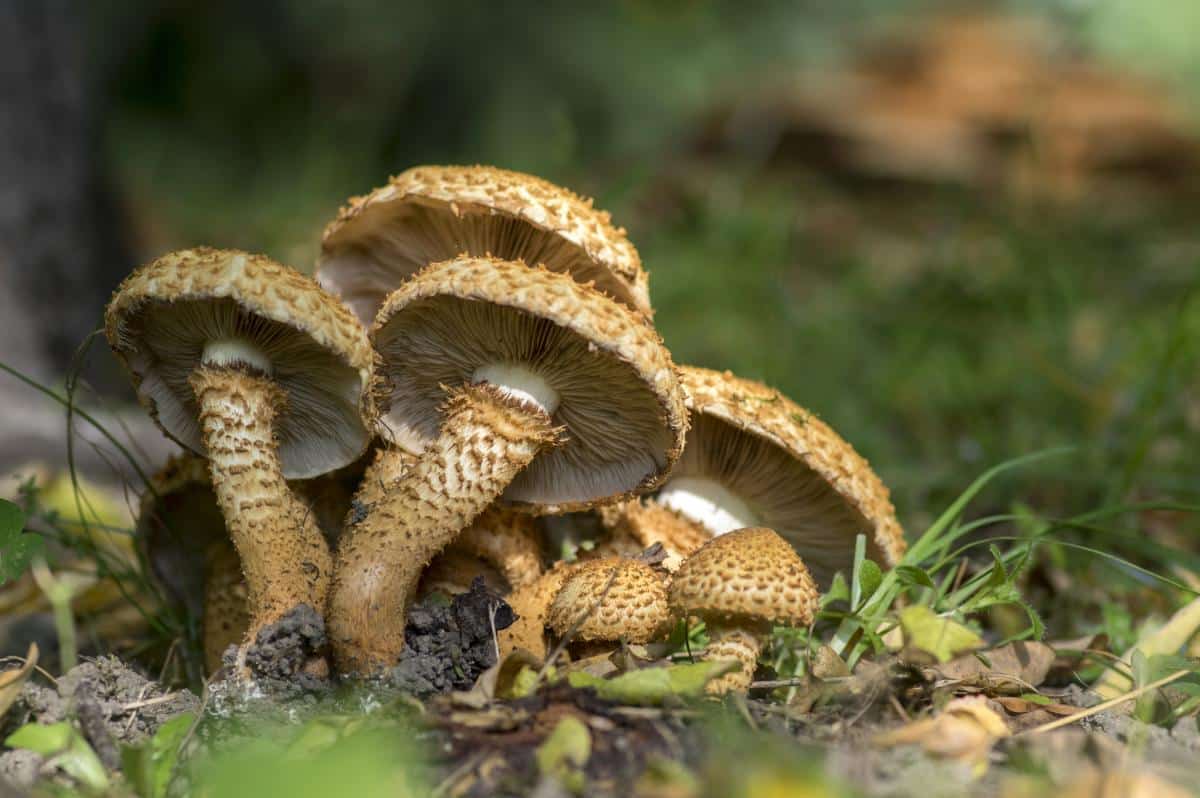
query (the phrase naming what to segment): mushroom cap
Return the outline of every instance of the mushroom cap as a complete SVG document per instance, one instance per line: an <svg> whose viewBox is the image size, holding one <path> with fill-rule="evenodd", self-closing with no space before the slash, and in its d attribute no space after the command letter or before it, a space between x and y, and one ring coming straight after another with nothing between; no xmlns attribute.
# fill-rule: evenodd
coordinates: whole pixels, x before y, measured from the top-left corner
<svg viewBox="0 0 1200 798"><path fill-rule="evenodd" d="M564 582L550 606L546 625L560 638L577 626L572 639L581 642L626 640L633 643L648 643L666 635L670 627L671 617L664 579L651 567L635 560L613 557L581 562Z"/></svg>
<svg viewBox="0 0 1200 798"><path fill-rule="evenodd" d="M535 176L486 166L419 166L406 171L364 197L353 197L324 231L316 277L325 288L342 296L365 324L370 323L387 294L427 264L466 254L518 260L568 274L580 282L595 282L595 288L645 315L651 314L646 275L637 252L622 230L613 226L608 213L594 208L591 201Z"/></svg>
<svg viewBox="0 0 1200 798"><path fill-rule="evenodd" d="M372 352L363 328L342 304L307 277L268 258L238 251L199 248L170 253L133 272L116 291L106 310L105 331L111 347L129 372L140 399L166 434L188 449L203 454L197 404L187 378L201 363L206 341L235 338L252 342L270 360L273 381L286 393L286 406L277 411L274 430L284 477L291 479L313 477L351 463L366 449L370 436L362 416L369 411L365 399L371 376Z"/></svg>
<svg viewBox="0 0 1200 798"><path fill-rule="evenodd" d="M447 387L468 384L479 368L499 364L527 370L543 380L559 397L551 420L563 429L559 445L545 448L510 484L502 498L534 513L565 512L645 492L660 484L680 454L688 422L674 364L656 332L632 311L560 274L498 259L466 257L429 266L388 297L371 332L378 356L375 401L381 413L380 433L405 450L416 453L438 437Z"/></svg>
<svg viewBox="0 0 1200 798"><path fill-rule="evenodd" d="M440 592L452 596L467 592L476 577L483 578L485 586L493 592L502 595L508 593L511 587L499 571L481 558L463 549L455 544L451 546L436 556L424 570L417 591L417 597L422 598L434 592Z"/></svg>
<svg viewBox="0 0 1200 798"><path fill-rule="evenodd" d="M194 617L199 617L203 607L206 572L205 558L209 549L214 543L227 538L225 522L210 481L206 461L194 455L184 453L170 458L164 466L151 477L149 489L142 495L135 530L135 537L151 573L168 598L174 603L186 607Z"/></svg>
<svg viewBox="0 0 1200 798"><path fill-rule="evenodd" d="M805 564L789 543L772 530L764 528L747 528L715 537L686 559L673 576L669 591L669 602L672 610L681 615L694 615L713 620L799 626L810 624L820 601L816 585Z"/></svg>
<svg viewBox="0 0 1200 798"><path fill-rule="evenodd" d="M775 529L795 547L820 585L828 585L834 573L852 565L855 535L867 534L868 556L885 566L897 565L907 546L887 489L865 459L824 422L777 391L755 381L739 378L728 372L683 366L679 370L692 420L685 451L672 476L700 475L715 479L750 504L759 524Z"/></svg>

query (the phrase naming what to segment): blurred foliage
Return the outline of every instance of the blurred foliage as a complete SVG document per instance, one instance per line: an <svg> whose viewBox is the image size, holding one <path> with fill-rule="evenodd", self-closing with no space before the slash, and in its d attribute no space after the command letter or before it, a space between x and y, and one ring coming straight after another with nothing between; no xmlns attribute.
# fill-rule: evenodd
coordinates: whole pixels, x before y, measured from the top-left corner
<svg viewBox="0 0 1200 798"><path fill-rule="evenodd" d="M823 417L869 458L890 486L905 526L920 530L985 466L1063 442L1086 447L1072 466L1021 484L1025 502L1053 516L1135 498L1197 499L1198 380L1200 239L1189 203L1146 203L1140 198L1099 198L1072 209L962 188L856 184L763 165L750 150L703 158L694 149L701 118L714 107L785 80L801 65L836 63L870 34L927 9L1004 7L1047 14L1066 27L1076 43L1133 72L1150 71L1186 88L1194 72L1196 12L1186 0L1159 0L1147 5L1066 2L973 4L858 0L847 4L631 0L610 4L496 4L385 2L164 3L140 1L92 8L94 58L106 77L105 153L146 257L174 246L201 243L261 250L304 269L312 266L321 227L343 200L418 162L487 162L538 173L596 197L630 232L651 272L657 323L679 362L726 368L776 385ZM1193 517L1157 519L1156 540L1170 547L1196 533Z"/></svg>

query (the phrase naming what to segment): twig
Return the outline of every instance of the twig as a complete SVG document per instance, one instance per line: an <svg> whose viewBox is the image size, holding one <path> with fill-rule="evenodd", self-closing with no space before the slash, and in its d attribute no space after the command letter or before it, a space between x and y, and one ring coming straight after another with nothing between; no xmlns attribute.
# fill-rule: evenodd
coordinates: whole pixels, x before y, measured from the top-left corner
<svg viewBox="0 0 1200 798"><path fill-rule="evenodd" d="M1019 733L1019 736L1041 734L1077 722L1077 721L1139 697L1145 693L1164 686L1194 672L1190 669L1182 669L1156 681L1117 697L1085 709L1077 713L1038 726Z"/></svg>
<svg viewBox="0 0 1200 798"><path fill-rule="evenodd" d="M128 734L136 720L138 714L136 705L141 702L146 694L152 687L152 683L146 683L141 689L138 694L138 700L134 702L127 708L123 708L123 711L127 711L127 709L133 709L129 719L126 724L124 732Z"/></svg>
<svg viewBox="0 0 1200 798"><path fill-rule="evenodd" d="M123 705L120 710L124 711L137 710L143 708L169 702L178 697L178 693L174 692L164 695L149 699L140 700Z"/></svg>
<svg viewBox="0 0 1200 798"><path fill-rule="evenodd" d="M431 795L435 797L448 794L448 790L462 778L471 772L483 762L487 755L487 751L479 751L450 773L436 786Z"/></svg>

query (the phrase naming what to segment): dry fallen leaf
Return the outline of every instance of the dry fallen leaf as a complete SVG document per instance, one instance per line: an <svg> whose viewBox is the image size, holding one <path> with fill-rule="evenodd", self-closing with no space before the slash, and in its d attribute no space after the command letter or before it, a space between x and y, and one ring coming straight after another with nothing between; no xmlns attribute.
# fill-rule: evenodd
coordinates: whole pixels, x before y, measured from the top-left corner
<svg viewBox="0 0 1200 798"><path fill-rule="evenodd" d="M1055 660L1055 651L1048 645L1034 641L1017 641L980 654L969 654L958 657L934 669L940 678L961 681L995 692L1022 693L1042 684Z"/></svg>
<svg viewBox="0 0 1200 798"><path fill-rule="evenodd" d="M873 742L876 746L920 745L931 756L959 761L970 766L973 777L980 777L986 772L989 753L997 740L1011 736L1010 731L1001 716L991 709L984 697L967 697L953 700L935 717L918 720L892 731L876 736Z"/></svg>
<svg viewBox="0 0 1200 798"><path fill-rule="evenodd" d="M30 643L23 665L19 668L0 673L0 719L4 716L20 694L25 683L37 665L39 650L36 643Z"/></svg>

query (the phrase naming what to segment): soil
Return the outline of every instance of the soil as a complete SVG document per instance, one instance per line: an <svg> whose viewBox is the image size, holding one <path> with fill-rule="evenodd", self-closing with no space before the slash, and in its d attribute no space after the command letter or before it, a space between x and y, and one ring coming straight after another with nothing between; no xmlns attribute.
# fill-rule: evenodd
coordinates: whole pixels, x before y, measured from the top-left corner
<svg viewBox="0 0 1200 798"><path fill-rule="evenodd" d="M187 690L171 692L115 657L105 656L80 664L59 679L54 687L43 686L36 677L25 684L19 697L4 718L3 729L4 737L27 722L51 724L73 717L78 718L81 730L106 765L116 767L119 763L119 743L134 744L153 734L165 722L183 712L198 710L200 703L197 697ZM14 785L29 787L42 769L42 757L27 751L8 751L0 755L0 774Z"/></svg>

